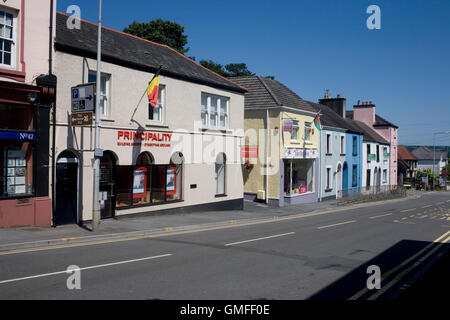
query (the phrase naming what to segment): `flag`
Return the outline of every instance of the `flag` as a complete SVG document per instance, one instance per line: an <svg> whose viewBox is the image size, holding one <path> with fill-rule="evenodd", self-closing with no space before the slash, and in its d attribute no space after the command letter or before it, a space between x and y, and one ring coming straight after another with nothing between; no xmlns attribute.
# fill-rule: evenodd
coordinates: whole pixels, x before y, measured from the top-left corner
<svg viewBox="0 0 450 320"><path fill-rule="evenodd" d="M158 100L159 86L160 82L159 78L160 70L162 69L159 69L150 83L147 89L147 93L149 102L152 108L154 108L157 104Z"/></svg>
<svg viewBox="0 0 450 320"><path fill-rule="evenodd" d="M322 127L320 117L320 111L316 116L314 120L314 123L318 130L321 131L322 129Z"/></svg>

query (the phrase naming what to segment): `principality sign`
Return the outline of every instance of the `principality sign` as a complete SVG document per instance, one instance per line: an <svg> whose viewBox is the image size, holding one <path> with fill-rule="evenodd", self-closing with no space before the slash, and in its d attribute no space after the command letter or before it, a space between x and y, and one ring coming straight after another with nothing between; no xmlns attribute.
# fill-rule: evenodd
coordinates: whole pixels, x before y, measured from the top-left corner
<svg viewBox="0 0 450 320"><path fill-rule="evenodd" d="M92 125L93 121L93 113L91 112L86 112L82 113L75 113L71 115L71 125L74 126L88 126Z"/></svg>

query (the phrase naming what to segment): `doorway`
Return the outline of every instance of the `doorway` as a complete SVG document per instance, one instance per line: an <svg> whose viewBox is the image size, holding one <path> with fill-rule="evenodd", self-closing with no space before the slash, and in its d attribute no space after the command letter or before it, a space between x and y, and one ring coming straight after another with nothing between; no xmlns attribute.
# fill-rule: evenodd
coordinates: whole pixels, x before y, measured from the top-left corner
<svg viewBox="0 0 450 320"><path fill-rule="evenodd" d="M56 166L56 206L54 216L54 225L57 226L72 224L76 224L79 222L78 215L79 189L78 191L79 179L79 161L76 155L70 151L63 151L58 158Z"/></svg>
<svg viewBox="0 0 450 320"><path fill-rule="evenodd" d="M341 199L342 197L342 186L343 178L342 180L343 174L342 170L342 166L339 162L336 172L336 197L337 199Z"/></svg>
<svg viewBox="0 0 450 320"><path fill-rule="evenodd" d="M109 219L115 217L116 201L116 159L114 155L109 151L105 151L103 156L100 161L100 182L99 187L100 195L100 199L101 219Z"/></svg>

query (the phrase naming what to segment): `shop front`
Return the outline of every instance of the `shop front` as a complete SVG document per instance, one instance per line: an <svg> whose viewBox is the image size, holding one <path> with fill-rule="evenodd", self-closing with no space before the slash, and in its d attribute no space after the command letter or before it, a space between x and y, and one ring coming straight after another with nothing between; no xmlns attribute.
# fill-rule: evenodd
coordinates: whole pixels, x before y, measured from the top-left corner
<svg viewBox="0 0 450 320"><path fill-rule="evenodd" d="M49 147L48 143L49 125L49 110L48 106L32 103L28 97L36 97L41 94L41 88L27 85L0 82L0 224L0 228L4 228L24 226L51 226L51 201L48 195L48 157Z"/></svg>
<svg viewBox="0 0 450 320"><path fill-rule="evenodd" d="M285 148L284 157L281 162L284 174L282 175L281 180L283 183L283 187L284 203L289 205L294 204L317 202L317 192L318 188L317 183L318 180L316 176L319 170L318 165L318 149Z"/></svg>

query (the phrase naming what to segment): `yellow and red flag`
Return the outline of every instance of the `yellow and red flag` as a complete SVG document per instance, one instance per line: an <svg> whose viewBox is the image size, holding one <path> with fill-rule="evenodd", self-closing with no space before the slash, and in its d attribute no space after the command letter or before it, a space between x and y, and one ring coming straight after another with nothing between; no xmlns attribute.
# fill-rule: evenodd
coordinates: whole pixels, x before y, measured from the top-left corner
<svg viewBox="0 0 450 320"><path fill-rule="evenodd" d="M159 69L150 83L147 89L147 93L149 102L152 108L153 107L154 108L157 104L158 100L159 86L160 82L159 75L160 71Z"/></svg>

